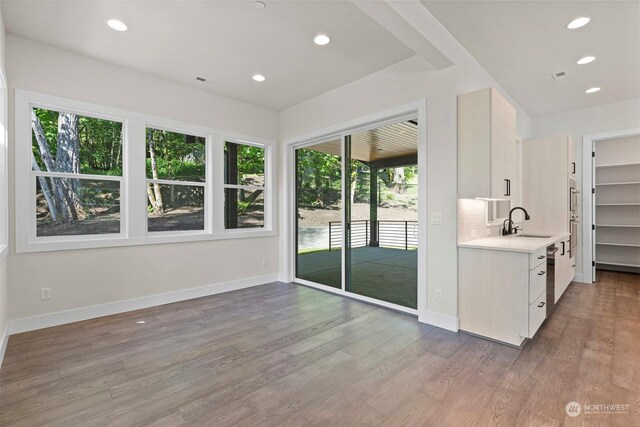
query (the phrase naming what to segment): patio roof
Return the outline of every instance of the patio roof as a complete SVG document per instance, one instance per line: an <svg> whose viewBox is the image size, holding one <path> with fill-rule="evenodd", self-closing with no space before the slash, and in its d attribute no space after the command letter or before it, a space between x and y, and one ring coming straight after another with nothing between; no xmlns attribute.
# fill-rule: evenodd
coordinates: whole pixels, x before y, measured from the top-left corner
<svg viewBox="0 0 640 427"><path fill-rule="evenodd" d="M408 165L417 163L417 123L413 121L407 121L377 128L353 134L351 140L351 155L353 159L359 160L367 164L376 163L382 166L395 166ZM336 155L341 155L340 138L314 146L314 150Z"/></svg>

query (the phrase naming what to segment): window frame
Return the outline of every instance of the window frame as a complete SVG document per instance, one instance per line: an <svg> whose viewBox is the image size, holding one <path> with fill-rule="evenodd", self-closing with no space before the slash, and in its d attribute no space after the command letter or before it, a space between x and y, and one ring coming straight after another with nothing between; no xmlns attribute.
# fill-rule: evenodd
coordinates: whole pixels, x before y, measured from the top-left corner
<svg viewBox="0 0 640 427"><path fill-rule="evenodd" d="M223 198L226 197L224 190L228 189L247 190L263 190L264 210L263 227L227 228L224 222L224 210L223 213L223 228L226 233L233 233L255 230L267 229L267 221L270 217L267 212L271 212L270 206L271 200L267 200L268 187L271 175L271 171L269 171L269 160L271 156L267 154L269 147L262 144L246 140L231 138L225 138L223 144L223 158L224 156L224 150L226 143L256 147L264 149L264 161L263 166L264 182L263 186L256 186L237 184L228 184L224 182L224 165L222 170L223 176ZM224 199L223 204L227 201Z"/></svg>
<svg viewBox="0 0 640 427"><path fill-rule="evenodd" d="M161 231L149 231L149 216L147 212L145 231L146 236L155 236L194 235L205 233L211 233L213 229L212 213L213 209L213 202L211 194L211 173L212 168L210 162L213 152L212 148L214 136L207 132L197 132L193 130L182 127L168 126L165 124L152 121L146 121L145 126L145 163L143 166L145 170L146 185L153 183L164 185L198 186L204 188L204 226L203 230L183 230ZM146 151L147 149L146 132L149 128L157 130L172 132L187 135L205 138L205 181L201 183L193 181L185 181L162 179L155 180L151 178L146 177Z"/></svg>
<svg viewBox="0 0 640 427"><path fill-rule="evenodd" d="M15 89L15 181L14 185L16 197L15 212L16 218L28 218L28 220L16 220L16 252L21 253L154 244L271 236L275 235L273 216L275 187L272 179L275 161L275 141L262 138L256 138L203 126L186 123L75 100L23 90ZM79 179L120 180L120 234L105 234L62 236L36 236L36 214L35 210L36 172L32 170L31 158L32 154L31 111L33 107L79 114L85 116L123 122L122 151L123 171L120 177L97 175L77 175ZM147 210L146 135L147 128L171 131L205 138L205 230L149 231ZM226 230L224 222L224 145L226 141L262 147L265 151L264 227ZM172 185L185 185L190 183L170 180ZM39 172L39 176L53 174L48 172Z"/></svg>

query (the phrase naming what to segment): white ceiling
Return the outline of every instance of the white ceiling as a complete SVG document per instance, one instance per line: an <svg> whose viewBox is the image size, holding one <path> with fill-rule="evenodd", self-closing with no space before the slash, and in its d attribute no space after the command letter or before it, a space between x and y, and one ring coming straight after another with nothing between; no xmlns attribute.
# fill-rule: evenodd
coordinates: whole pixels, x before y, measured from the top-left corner
<svg viewBox="0 0 640 427"><path fill-rule="evenodd" d="M251 1L5 1L1 5L8 32L110 62L167 78L277 110L291 106L410 57L416 54L351 3L343 1L265 1L267 8L258 11ZM109 18L118 18L128 25L129 31L121 33L112 30L105 24ZM331 37L331 43L323 48L313 44L313 37L319 33L325 33ZM265 75L267 79L264 83L254 82L251 77L257 73ZM208 82L202 83L195 80L196 75L207 78Z"/></svg>
<svg viewBox="0 0 640 427"><path fill-rule="evenodd" d="M640 97L640 1L422 1L436 17L526 111L535 116L595 106ZM591 17L591 22L583 28L571 31L564 28L573 19L582 16ZM574 63L588 54L597 57L595 63L579 66ZM550 74L564 70L568 75L555 83ZM583 90L595 86L603 88L599 93L587 95Z"/></svg>

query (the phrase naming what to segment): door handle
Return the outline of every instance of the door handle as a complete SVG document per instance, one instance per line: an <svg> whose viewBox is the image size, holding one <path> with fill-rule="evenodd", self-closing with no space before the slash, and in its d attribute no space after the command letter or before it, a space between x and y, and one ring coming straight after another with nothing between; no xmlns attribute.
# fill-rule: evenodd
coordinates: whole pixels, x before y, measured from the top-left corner
<svg viewBox="0 0 640 427"><path fill-rule="evenodd" d="M576 163L574 162L572 162L572 173L575 174L576 172Z"/></svg>
<svg viewBox="0 0 640 427"><path fill-rule="evenodd" d="M547 272L544 271L542 271L537 274L540 276L541 276L545 274Z"/></svg>
<svg viewBox="0 0 640 427"><path fill-rule="evenodd" d="M505 183L505 189L504 196L508 196L509 194L509 181L508 179L504 179Z"/></svg>
<svg viewBox="0 0 640 427"><path fill-rule="evenodd" d="M562 241L562 251L561 255L565 255L565 243L566 242Z"/></svg>
<svg viewBox="0 0 640 427"><path fill-rule="evenodd" d="M538 306L540 308L542 308L545 304L545 302L541 302Z"/></svg>
<svg viewBox="0 0 640 427"><path fill-rule="evenodd" d="M543 255L542 255L537 258L541 260L545 258L545 256Z"/></svg>

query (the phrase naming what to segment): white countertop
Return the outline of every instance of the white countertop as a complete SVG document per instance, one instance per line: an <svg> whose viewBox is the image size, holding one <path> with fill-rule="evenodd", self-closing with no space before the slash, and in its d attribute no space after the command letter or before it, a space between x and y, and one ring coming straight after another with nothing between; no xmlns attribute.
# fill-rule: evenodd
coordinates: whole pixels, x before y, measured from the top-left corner
<svg viewBox="0 0 640 427"><path fill-rule="evenodd" d="M532 253L537 251L554 243L569 239L570 233L558 233L554 234L550 233L525 233L523 234L540 235L552 235L549 238L529 237L522 237L517 235L507 236L490 237L459 243L458 247L516 252Z"/></svg>

